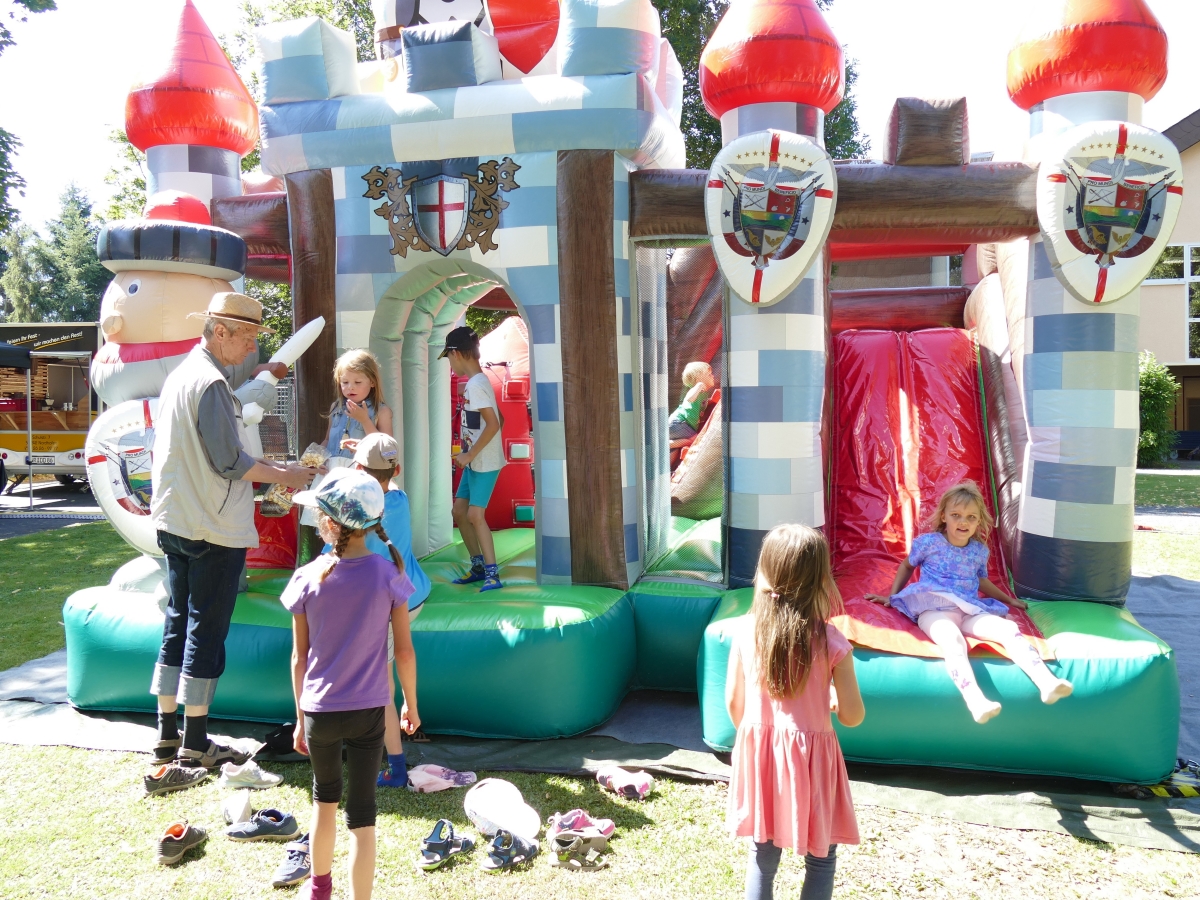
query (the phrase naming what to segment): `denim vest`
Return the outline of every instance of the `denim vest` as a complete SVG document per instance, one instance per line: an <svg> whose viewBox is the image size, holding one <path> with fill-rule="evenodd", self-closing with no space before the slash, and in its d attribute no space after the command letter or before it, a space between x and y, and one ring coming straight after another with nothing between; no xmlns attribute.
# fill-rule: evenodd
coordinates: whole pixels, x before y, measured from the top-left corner
<svg viewBox="0 0 1200 900"><path fill-rule="evenodd" d="M330 417L330 424L326 448L333 457L353 458L354 454L351 450L339 447L343 437L360 440L366 436L363 426L357 421L349 416L346 407L346 402L344 398ZM374 423L376 419L376 408L373 401L367 400L365 404L370 420Z"/></svg>

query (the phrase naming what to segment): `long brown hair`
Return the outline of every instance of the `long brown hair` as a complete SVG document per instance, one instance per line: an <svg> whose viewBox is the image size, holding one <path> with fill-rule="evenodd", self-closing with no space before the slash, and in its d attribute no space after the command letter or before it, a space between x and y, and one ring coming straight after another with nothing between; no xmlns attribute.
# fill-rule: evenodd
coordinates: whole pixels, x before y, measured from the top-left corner
<svg viewBox="0 0 1200 900"><path fill-rule="evenodd" d="M403 574L405 570L404 561L398 549L394 546L383 528L382 523L378 523L370 529L353 529L343 526L321 510L320 515L329 521L330 528L336 532L336 537L329 555L329 563L320 575L319 582L323 582L343 556L351 539L370 531L377 535L388 548L391 557L399 572Z"/></svg>
<svg viewBox="0 0 1200 900"><path fill-rule="evenodd" d="M815 657L826 648L826 622L833 613L841 611L839 596L832 579L829 549L824 534L799 523L776 526L765 538L758 562L755 594L752 609L759 676L762 686L773 699L784 699L793 696L803 688Z"/></svg>
<svg viewBox="0 0 1200 900"><path fill-rule="evenodd" d="M971 538L987 545L994 521L987 508L983 494L977 483L972 480L966 480L948 489L941 497L935 509L925 521L924 526L927 531L945 533L946 527L943 517L952 506L965 506L973 504L978 508L980 521L977 529Z"/></svg>
<svg viewBox="0 0 1200 900"><path fill-rule="evenodd" d="M345 352L336 360L333 373L336 401L330 406L329 417L337 412L345 403L346 399L341 393L340 378L347 371L355 371L369 379L373 386L365 401L372 403L376 411L384 404L382 389L382 378L378 359L371 351L363 349L356 349Z"/></svg>

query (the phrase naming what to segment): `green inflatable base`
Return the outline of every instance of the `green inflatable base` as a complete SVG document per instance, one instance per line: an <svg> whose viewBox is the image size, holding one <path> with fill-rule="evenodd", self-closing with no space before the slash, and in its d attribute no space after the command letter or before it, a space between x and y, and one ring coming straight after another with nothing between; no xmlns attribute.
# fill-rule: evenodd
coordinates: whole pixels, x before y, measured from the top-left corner
<svg viewBox="0 0 1200 900"><path fill-rule="evenodd" d="M497 595L482 595L470 587L436 583L413 626L421 716L427 731L483 737L541 739L578 734L604 722L615 712L628 687L634 667L633 608L622 591L594 587L511 585ZM162 636L162 614L151 595L119 592L105 585L73 593L63 608L68 657L68 697L74 706L86 709L152 711L156 700L147 691ZM291 572L265 571L250 575L251 592L239 594L226 646L227 664L210 711L213 717L274 721L293 720L295 715L290 679L291 617L277 600Z"/></svg>
<svg viewBox="0 0 1200 900"><path fill-rule="evenodd" d="M984 725L976 725L939 659L909 657L858 648L854 651L857 675L866 708L865 723L851 730L835 723L845 758L864 762L927 765L1077 777L1124 783L1157 783L1174 769L1179 729L1179 686L1172 649L1145 629L1126 610L1085 602L1030 603L1030 613L1058 658L1048 665L1074 683L1074 694L1052 706L1044 706L1030 681L1012 662L989 653L971 657L983 693L1003 703L1003 714ZM726 592L705 634L697 664L704 741L716 750L731 750L735 733L725 708L724 693L731 635L751 606L752 588Z"/></svg>

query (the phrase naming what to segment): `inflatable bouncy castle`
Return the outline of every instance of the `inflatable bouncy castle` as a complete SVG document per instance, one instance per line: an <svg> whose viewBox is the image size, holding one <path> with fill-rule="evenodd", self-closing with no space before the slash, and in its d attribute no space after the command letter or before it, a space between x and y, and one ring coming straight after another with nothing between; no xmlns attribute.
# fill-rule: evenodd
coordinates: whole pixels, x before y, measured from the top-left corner
<svg viewBox="0 0 1200 900"><path fill-rule="evenodd" d="M835 162L823 150L823 120L843 96L843 53L813 0L734 0L703 52L698 82L708 111L720 120L724 146L708 171L683 169L682 71L649 0L376 1L377 60L358 62L352 37L315 18L262 27L262 176L217 187L216 162L244 150L199 135L200 123L223 134L242 126L243 106L223 56L192 68L192 47L216 45L188 0L170 73L156 85L196 103L195 119L131 93L130 115L163 116L162 189L187 190L210 209L211 226L244 240L246 274L291 284L296 328L322 317L328 324L296 364L299 446L323 437L335 356L365 346L379 357L403 459L415 549L434 585L415 628L424 727L433 732L529 739L577 734L605 722L631 687L697 692L707 744L727 750L734 736L722 700L730 636L749 609L755 562L765 533L785 521L822 527L829 539L869 716L840 739L847 758L1155 782L1174 766L1180 693L1171 650L1127 613L1137 429L1138 288L1168 240L1184 185L1174 146L1137 120L1166 77L1166 36L1143 0L1051 2L1009 56L1008 93L1031 114L1025 159L971 163L965 100L900 98L893 107L883 162ZM1018 625L1075 693L1050 709L997 646L972 647L976 677L1004 705L1003 728L974 724L928 639L900 614L862 599L885 589L941 492L967 477L981 484L998 522L990 548L990 579L1031 604ZM515 313L484 351L505 412L504 451L513 476L493 521L504 589L484 596L450 582L468 560L450 517L456 383L438 353L471 304ZM152 709L149 681L162 630L162 575L147 556L103 586L75 593L65 606L71 702L89 709ZM254 561L234 616L212 715L285 721L291 715L290 618L276 599L296 561L284 554ZM864 260L962 255L978 261L978 285L831 290L832 266ZM711 370L685 438L672 437L690 363Z"/></svg>

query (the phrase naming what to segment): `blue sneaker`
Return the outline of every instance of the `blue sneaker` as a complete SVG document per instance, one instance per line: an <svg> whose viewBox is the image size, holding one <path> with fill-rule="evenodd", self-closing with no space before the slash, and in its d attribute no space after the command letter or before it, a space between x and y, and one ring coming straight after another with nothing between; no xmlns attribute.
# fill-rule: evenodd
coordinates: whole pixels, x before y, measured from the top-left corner
<svg viewBox="0 0 1200 900"><path fill-rule="evenodd" d="M301 883L311 875L311 861L309 841L309 834L306 833L298 839L285 845L286 857L276 870L272 883L273 887L287 887Z"/></svg>
<svg viewBox="0 0 1200 900"><path fill-rule="evenodd" d="M226 836L235 841L289 841L299 836L301 832L297 822L293 815L276 809L263 809L254 813L248 821L232 825L224 831Z"/></svg>

